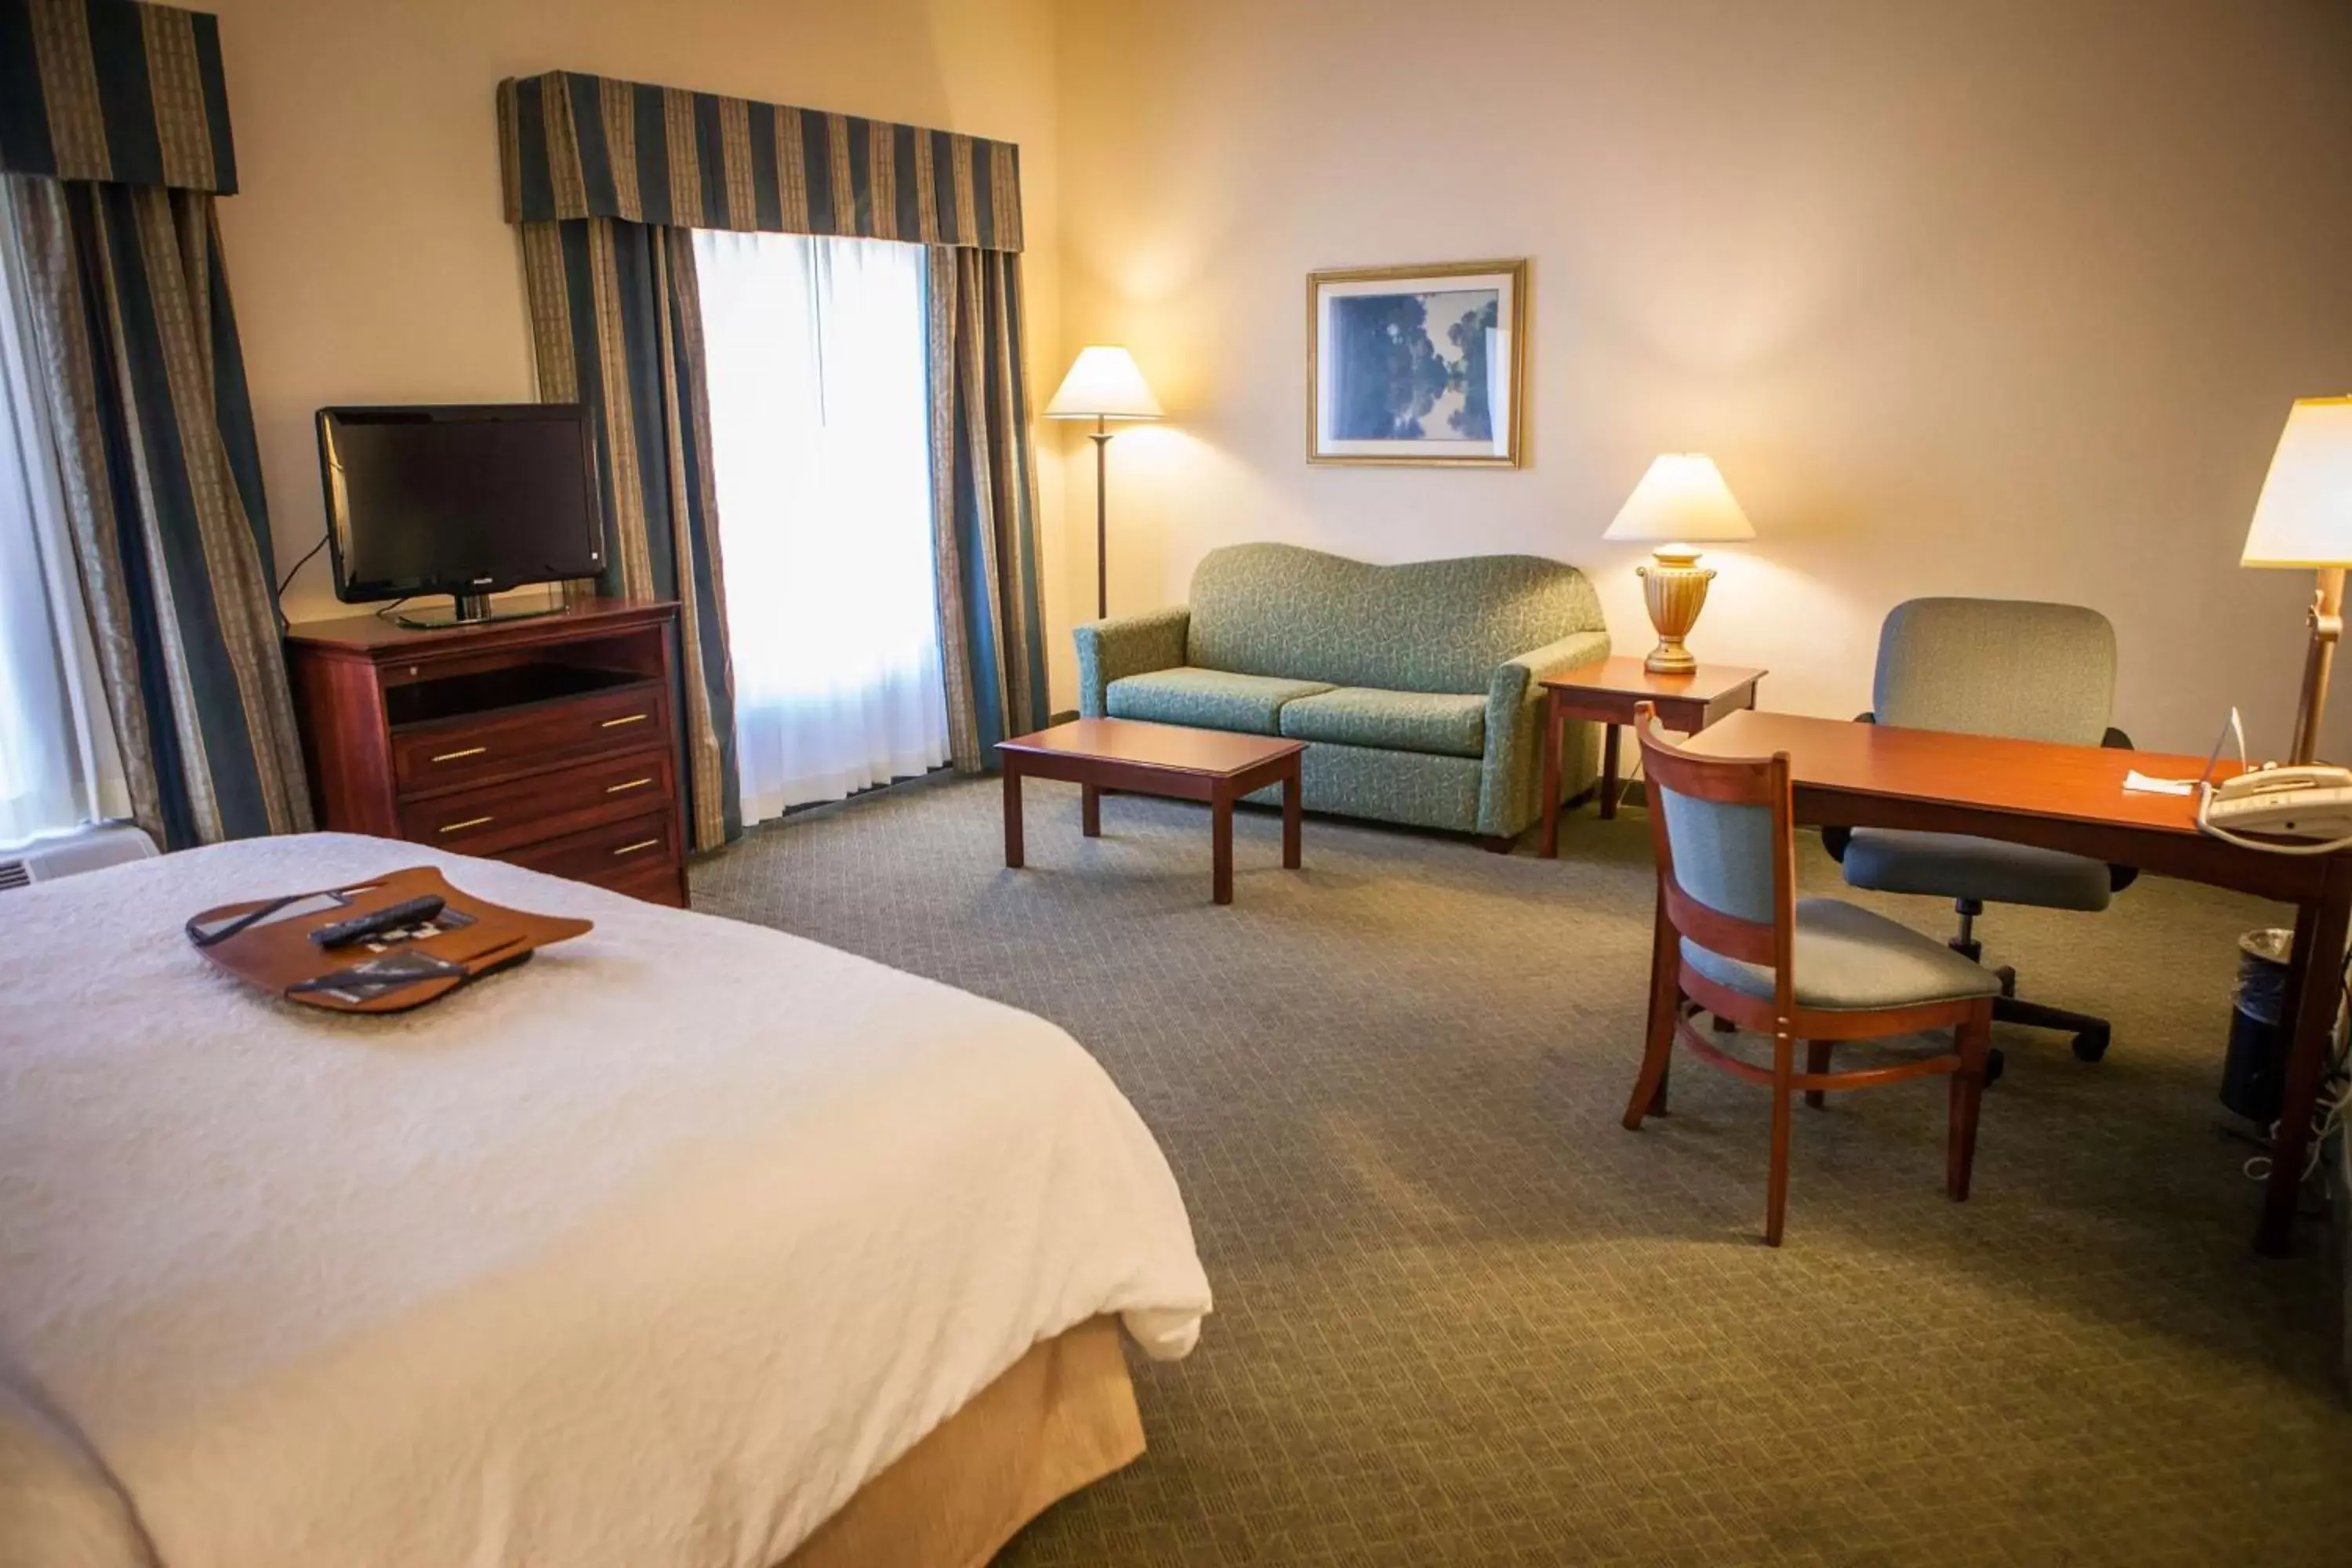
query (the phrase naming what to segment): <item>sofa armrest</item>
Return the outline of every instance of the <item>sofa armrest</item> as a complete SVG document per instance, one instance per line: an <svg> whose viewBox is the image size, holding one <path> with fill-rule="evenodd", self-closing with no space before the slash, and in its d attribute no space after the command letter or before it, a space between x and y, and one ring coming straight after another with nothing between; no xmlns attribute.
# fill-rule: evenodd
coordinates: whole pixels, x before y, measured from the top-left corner
<svg viewBox="0 0 2352 1568"><path fill-rule="evenodd" d="M1486 752L1482 769L1479 832L1494 836L1517 835L1541 814L1542 679L1607 658L1612 645L1605 630L1578 632L1499 665L1491 679L1486 715ZM1582 768L1572 756L1563 773L1563 785L1572 793L1587 781Z"/></svg>
<svg viewBox="0 0 2352 1568"><path fill-rule="evenodd" d="M1190 609L1179 606L1139 615L1078 625L1074 629L1077 657L1081 717L1105 717L1106 690L1110 682L1130 676L1184 665Z"/></svg>

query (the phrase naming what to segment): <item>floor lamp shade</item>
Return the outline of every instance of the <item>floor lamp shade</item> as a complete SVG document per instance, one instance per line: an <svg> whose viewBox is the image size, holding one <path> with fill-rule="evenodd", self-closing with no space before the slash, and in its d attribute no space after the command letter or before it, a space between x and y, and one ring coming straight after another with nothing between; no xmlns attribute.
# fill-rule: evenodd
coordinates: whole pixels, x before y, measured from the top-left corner
<svg viewBox="0 0 2352 1568"><path fill-rule="evenodd" d="M1096 424L1088 437L1095 443L1097 461L1098 618L1108 616L1107 520L1107 448L1110 435L1108 420L1150 420L1162 417L1162 412L1129 351L1119 346L1092 345L1083 348L1044 412L1047 417L1062 419L1091 418Z"/></svg>
<svg viewBox="0 0 2352 1568"><path fill-rule="evenodd" d="M1688 673L1696 666L1684 641L1696 624L1715 572L1697 566L1700 544L1753 540L1756 531L1709 457L1696 453L1665 454L1655 458L1603 534L1604 541L1653 542L1653 563L1640 569L1647 608L1660 641L1645 660L1645 668L1655 674Z"/></svg>
<svg viewBox="0 0 2352 1568"><path fill-rule="evenodd" d="M1045 412L1049 418L1159 419L1163 414L1129 351L1122 347L1097 345L1083 348Z"/></svg>
<svg viewBox="0 0 2352 1568"><path fill-rule="evenodd" d="M2345 568L2352 563L2352 396L2300 399L2292 406L2257 502L2241 556L2243 567L2312 569L2318 576L2308 622L2310 635L2290 763L2309 763L2315 755L2336 644L2341 636Z"/></svg>

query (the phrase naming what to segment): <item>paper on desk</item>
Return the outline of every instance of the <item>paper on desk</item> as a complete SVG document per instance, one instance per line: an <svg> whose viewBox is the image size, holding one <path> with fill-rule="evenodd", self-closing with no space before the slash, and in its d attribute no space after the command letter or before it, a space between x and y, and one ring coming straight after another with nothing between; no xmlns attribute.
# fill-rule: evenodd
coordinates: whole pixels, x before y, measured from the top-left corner
<svg viewBox="0 0 2352 1568"><path fill-rule="evenodd" d="M2196 781L2156 778L2146 775L2135 769L2127 773L2123 787L2126 792L2146 793L2188 796L2194 791Z"/></svg>

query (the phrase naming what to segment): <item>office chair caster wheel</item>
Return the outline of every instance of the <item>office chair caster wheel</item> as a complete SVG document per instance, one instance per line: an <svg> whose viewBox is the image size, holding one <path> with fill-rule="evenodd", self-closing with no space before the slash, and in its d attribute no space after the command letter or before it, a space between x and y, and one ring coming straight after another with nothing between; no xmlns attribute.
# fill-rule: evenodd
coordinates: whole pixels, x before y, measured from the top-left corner
<svg viewBox="0 0 2352 1568"><path fill-rule="evenodd" d="M2110 1045L2110 1027L2105 1025L2077 1032L2073 1040L2073 1051L2077 1059L2088 1063L2095 1063L2103 1058Z"/></svg>
<svg viewBox="0 0 2352 1568"><path fill-rule="evenodd" d="M2000 1047L1992 1047L1987 1053L1984 1070L1984 1087L1989 1089L1998 1082L2002 1075L2005 1066L2005 1053Z"/></svg>

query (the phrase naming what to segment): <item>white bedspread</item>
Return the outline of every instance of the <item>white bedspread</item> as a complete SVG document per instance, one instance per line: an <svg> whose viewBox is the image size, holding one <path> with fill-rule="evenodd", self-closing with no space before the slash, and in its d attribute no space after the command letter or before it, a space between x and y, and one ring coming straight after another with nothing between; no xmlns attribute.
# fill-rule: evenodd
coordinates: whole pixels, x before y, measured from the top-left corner
<svg viewBox="0 0 2352 1568"><path fill-rule="evenodd" d="M882 1468L1044 1338L1112 1310L1155 1356L1185 1354L1211 1300L1172 1174L1132 1107L1068 1035L1034 1016L777 931L674 911L509 867L363 837L322 835L218 847L0 895L0 1563L208 1565L773 1564ZM266 998L210 969L180 934L184 917L212 905L353 879L429 860L487 899L595 920L597 931L410 1015L350 1019Z"/></svg>

